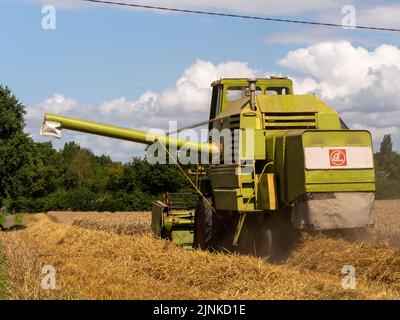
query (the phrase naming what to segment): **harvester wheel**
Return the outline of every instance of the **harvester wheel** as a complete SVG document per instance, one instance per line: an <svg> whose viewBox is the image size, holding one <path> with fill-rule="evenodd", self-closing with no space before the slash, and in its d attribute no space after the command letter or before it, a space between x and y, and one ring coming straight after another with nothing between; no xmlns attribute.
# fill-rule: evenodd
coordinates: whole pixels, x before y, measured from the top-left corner
<svg viewBox="0 0 400 320"><path fill-rule="evenodd" d="M257 231L259 227L259 222L256 215L250 214L246 216L240 235L238 245L238 251L242 254L257 255L256 241L256 237Z"/></svg>
<svg viewBox="0 0 400 320"><path fill-rule="evenodd" d="M289 211L284 211L273 215L268 215L264 217L264 221L257 240L257 255L269 257L272 261L281 261L288 257L295 242L295 236L296 232L291 223Z"/></svg>
<svg viewBox="0 0 400 320"><path fill-rule="evenodd" d="M258 236L257 242L257 255L268 257L274 260L278 254L281 250L281 233L276 223L272 217L266 217L263 224Z"/></svg>
<svg viewBox="0 0 400 320"><path fill-rule="evenodd" d="M213 213L213 208L208 205L212 203L212 198L207 198L207 202L205 199L201 199L198 204L196 209L194 227L194 247L199 248L204 250L209 248L211 246L213 235L212 231Z"/></svg>

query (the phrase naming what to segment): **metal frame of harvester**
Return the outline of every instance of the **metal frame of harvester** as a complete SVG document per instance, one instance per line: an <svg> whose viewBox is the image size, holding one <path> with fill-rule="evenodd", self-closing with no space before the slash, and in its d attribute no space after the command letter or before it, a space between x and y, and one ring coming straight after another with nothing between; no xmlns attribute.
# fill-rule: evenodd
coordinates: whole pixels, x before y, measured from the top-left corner
<svg viewBox="0 0 400 320"><path fill-rule="evenodd" d="M212 94L209 120L200 124L208 123L210 132L229 132L228 136L214 138L202 143L177 139L169 135L163 136L60 116L46 114L41 134L60 136L61 129L68 129L148 144L157 142L163 146L185 147L192 152L209 155L213 159L207 167L206 173L193 186L199 196L197 207L180 210L172 208L170 200L158 201L153 204L152 228L155 233L187 248L195 247L233 250L237 247L242 251L266 255L273 255L287 247L295 229L316 230L349 229L363 227L373 223L372 206L374 200L375 180L371 134L364 130L349 130L337 113L314 95L294 95L292 80L281 77L254 79L239 78L218 80L212 83Z"/></svg>

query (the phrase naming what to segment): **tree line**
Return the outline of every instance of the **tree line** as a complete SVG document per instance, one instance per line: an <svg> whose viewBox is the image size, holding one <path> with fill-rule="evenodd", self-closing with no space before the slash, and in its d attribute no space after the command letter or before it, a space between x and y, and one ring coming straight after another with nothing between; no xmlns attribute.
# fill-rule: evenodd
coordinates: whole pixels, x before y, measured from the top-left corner
<svg viewBox="0 0 400 320"><path fill-rule="evenodd" d="M150 208L152 200L159 198L163 192L172 192L187 191L189 187L188 183L175 166L158 164L151 165L143 159L133 158L129 163L113 162L109 156L95 156L91 150L84 148L73 142L66 143L60 151L53 148L51 142L39 143L32 140L23 130L25 125L24 120L25 108L11 92L7 87L0 86L0 207L5 207L14 211L35 212L54 210L82 210L113 211L146 210Z"/></svg>
<svg viewBox="0 0 400 320"><path fill-rule="evenodd" d="M144 159L134 158L128 163L117 162L106 156L96 156L91 150L84 148L73 142L66 143L61 150L53 149L51 142L39 143L32 140L24 131L24 123L25 108L7 87L0 86L0 206L14 211L35 212L54 210L78 210L115 211L148 210L153 199L160 199L162 192L174 192L187 191L191 188L184 176L172 165L151 165ZM400 198L400 154L393 150L393 144L390 135L385 135L379 151L374 155L377 183L377 199L389 199Z"/></svg>

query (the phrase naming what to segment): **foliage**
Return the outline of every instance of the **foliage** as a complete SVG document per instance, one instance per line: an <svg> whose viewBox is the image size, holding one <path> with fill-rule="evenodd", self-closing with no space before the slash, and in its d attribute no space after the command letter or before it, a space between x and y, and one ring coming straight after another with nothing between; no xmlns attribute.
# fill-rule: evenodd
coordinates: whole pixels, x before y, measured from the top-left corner
<svg viewBox="0 0 400 320"><path fill-rule="evenodd" d="M24 117L25 111L24 107L11 92L8 88L0 85L0 107L1 105L0 114L0 140L5 140L9 139L16 134L21 133L24 127Z"/></svg>
<svg viewBox="0 0 400 320"><path fill-rule="evenodd" d="M393 145L392 140L390 135L385 135L381 144L380 151L375 154L376 179L377 181L377 190L376 195L377 199L395 199L400 198L400 156L397 152L393 151Z"/></svg>
<svg viewBox="0 0 400 320"><path fill-rule="evenodd" d="M67 172L70 176L72 181L72 185L76 187L80 187L88 185L93 173L92 172L92 165L89 153L82 150L75 153L69 166Z"/></svg>
<svg viewBox="0 0 400 320"><path fill-rule="evenodd" d="M1 213L0 211L0 231L3 227L4 229L4 225L6 221L6 217L5 213Z"/></svg>
<svg viewBox="0 0 400 320"><path fill-rule="evenodd" d="M90 210L107 211L148 210L153 199L159 198L164 191L177 191L189 188L186 180L177 172L175 167L166 165L151 165L143 159L135 158L129 163L114 162L107 156L95 156L91 150L80 147L76 142L67 142L61 150L55 150L50 142L42 143L35 143L24 131L24 122L25 108L11 92L7 87L0 86L0 208L4 205L9 211L18 212L35 212L55 210Z"/></svg>
<svg viewBox="0 0 400 320"><path fill-rule="evenodd" d="M15 96L13 96L8 88L0 86L0 200L8 198L14 198L20 195L31 195L35 192L37 175L36 168L39 166L37 154L37 145L23 132L24 122L23 118L24 112L24 108L18 101Z"/></svg>

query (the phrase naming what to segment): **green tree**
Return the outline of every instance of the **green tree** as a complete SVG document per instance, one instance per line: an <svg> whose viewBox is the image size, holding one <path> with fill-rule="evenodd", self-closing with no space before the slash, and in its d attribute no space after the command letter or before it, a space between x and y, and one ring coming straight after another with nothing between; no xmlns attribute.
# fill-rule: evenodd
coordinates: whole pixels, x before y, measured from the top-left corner
<svg viewBox="0 0 400 320"><path fill-rule="evenodd" d="M0 86L0 202L4 202L6 198L10 204L9 199L13 199L19 196L30 196L35 187L35 182L37 175L38 160L36 157L37 148L35 143L23 132L24 124L24 107L10 91L7 87Z"/></svg>
<svg viewBox="0 0 400 320"><path fill-rule="evenodd" d="M37 151L38 165L36 169L37 177L36 176L34 195L36 197L40 197L44 196L49 193L54 192L58 188L63 187L62 180L63 170L61 165L62 161L62 158L59 152L56 151L52 146L51 142L47 142L43 143L36 143Z"/></svg>
<svg viewBox="0 0 400 320"><path fill-rule="evenodd" d="M124 182L125 180L126 191L132 191L139 187L142 191L152 195L156 195L165 192L177 192L181 190L189 188L189 183L175 165L169 164L157 164L151 165L145 160L139 158L135 158L126 166Z"/></svg>
<svg viewBox="0 0 400 320"><path fill-rule="evenodd" d="M76 153L82 150L82 148L75 142L69 142L65 143L63 148L60 152L62 157L62 161L64 162L66 168L67 168L69 163L71 163L72 160Z"/></svg>
<svg viewBox="0 0 400 320"><path fill-rule="evenodd" d="M11 92L8 88L0 85L0 140L6 140L11 138L15 134L23 132L24 125L24 121L25 109L24 107Z"/></svg>
<svg viewBox="0 0 400 320"><path fill-rule="evenodd" d="M86 151L81 150L76 153L73 158L68 168L68 171L71 176L73 180L73 185L79 187L85 186L89 186L91 177L93 173L92 168L92 164L90 155Z"/></svg>
<svg viewBox="0 0 400 320"><path fill-rule="evenodd" d="M55 150L50 142L42 143L35 143L24 131L24 122L25 108L11 92L7 87L0 86L0 204L21 211L31 212L68 209L77 210L146 210L150 208L152 200L159 197L161 193L166 191L175 192L188 189L189 185L185 178L174 165L151 165L144 159L134 158L128 165L113 161L107 156L96 156L91 150L80 147L77 143L73 142L66 143L61 151Z"/></svg>
<svg viewBox="0 0 400 320"><path fill-rule="evenodd" d="M29 195L34 187L34 182L36 175L35 169L37 162L34 156L35 150L35 146L32 140L22 133L18 133L8 139L0 141L0 197L3 199L7 197L13 198L20 195Z"/></svg>
<svg viewBox="0 0 400 320"><path fill-rule="evenodd" d="M125 189L124 180L124 176L125 170L124 166L120 163L114 163L105 167L106 181L106 189L112 191L120 191Z"/></svg>
<svg viewBox="0 0 400 320"><path fill-rule="evenodd" d="M378 199L389 199L400 198L400 155L393 150L393 145L392 140L390 135L385 135L381 143L380 150L379 152L375 154L376 183L377 187L376 195Z"/></svg>
<svg viewBox="0 0 400 320"><path fill-rule="evenodd" d="M380 148L380 155L384 157L385 156L392 155L393 151L393 145L390 134L385 134L381 143Z"/></svg>

